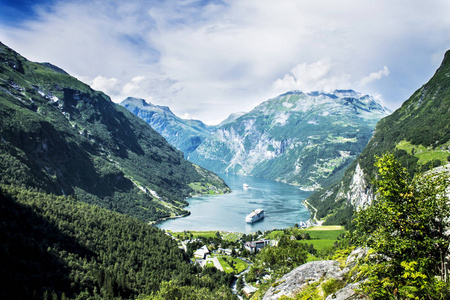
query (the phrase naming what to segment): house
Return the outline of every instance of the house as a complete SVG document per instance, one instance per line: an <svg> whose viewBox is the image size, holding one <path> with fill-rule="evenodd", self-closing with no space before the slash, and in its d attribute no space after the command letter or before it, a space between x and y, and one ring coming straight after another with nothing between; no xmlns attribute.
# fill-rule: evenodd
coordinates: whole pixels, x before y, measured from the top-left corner
<svg viewBox="0 0 450 300"><path fill-rule="evenodd" d="M251 253L255 253L259 251L270 243L270 240L261 240L257 241L245 242L244 247Z"/></svg>
<svg viewBox="0 0 450 300"><path fill-rule="evenodd" d="M208 254L210 253L207 247L206 246L205 244L204 246L194 252L194 257L196 258L205 259Z"/></svg>
<svg viewBox="0 0 450 300"><path fill-rule="evenodd" d="M232 254L232 250L230 249L218 248L220 249L220 253L230 256Z"/></svg>
<svg viewBox="0 0 450 300"><path fill-rule="evenodd" d="M250 297L252 293L253 293L258 290L252 286L249 285L245 285L243 289L243 291L246 296L246 297Z"/></svg>

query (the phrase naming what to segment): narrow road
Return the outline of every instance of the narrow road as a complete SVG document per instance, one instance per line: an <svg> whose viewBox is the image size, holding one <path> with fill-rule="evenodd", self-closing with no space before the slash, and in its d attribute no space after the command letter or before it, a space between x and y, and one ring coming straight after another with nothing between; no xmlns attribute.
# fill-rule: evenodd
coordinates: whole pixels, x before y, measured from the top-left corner
<svg viewBox="0 0 450 300"><path fill-rule="evenodd" d="M321 226L323 222L324 221L321 221L317 220L316 216L317 212L317 209L310 204L307 200L302 201L307 205L305 205L309 211L311 207L314 211L314 215L313 218L310 219L313 219L318 226Z"/></svg>

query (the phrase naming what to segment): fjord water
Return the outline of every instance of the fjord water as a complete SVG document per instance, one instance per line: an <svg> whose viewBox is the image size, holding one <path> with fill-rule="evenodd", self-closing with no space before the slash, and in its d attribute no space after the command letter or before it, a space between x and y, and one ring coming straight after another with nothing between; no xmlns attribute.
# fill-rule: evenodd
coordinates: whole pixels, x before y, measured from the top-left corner
<svg viewBox="0 0 450 300"><path fill-rule="evenodd" d="M186 230L199 231L218 230L244 232L245 233L275 229L286 228L302 221L305 222L310 218L310 212L300 203L309 196L311 192L302 191L297 187L266 179L252 177L248 177L226 174L222 174L221 176L232 190L232 193L223 195L205 196L195 197L188 199L189 206L185 208L190 211L191 215L181 218L167 220L157 224L159 228L178 232ZM259 208L265 209L265 218L257 222L248 225L245 220L246 215ZM244 183L249 185L248 189L243 188Z"/></svg>

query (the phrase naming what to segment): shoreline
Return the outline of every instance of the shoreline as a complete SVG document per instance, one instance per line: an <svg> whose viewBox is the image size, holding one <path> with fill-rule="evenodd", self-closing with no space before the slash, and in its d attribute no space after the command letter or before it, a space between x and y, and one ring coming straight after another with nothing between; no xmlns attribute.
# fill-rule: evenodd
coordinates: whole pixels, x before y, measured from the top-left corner
<svg viewBox="0 0 450 300"><path fill-rule="evenodd" d="M322 226L322 225L324 221L321 221L317 220L316 216L317 212L317 209L308 202L306 198L305 200L302 201L302 204L310 211L311 215L310 219L306 222L310 224L310 226ZM314 214L313 212L312 210L314 210Z"/></svg>
<svg viewBox="0 0 450 300"><path fill-rule="evenodd" d="M167 217L154 221L148 221L148 225L152 225L153 226L159 223L167 220L181 218L189 216L192 213L186 209L187 213L182 215L178 215Z"/></svg>

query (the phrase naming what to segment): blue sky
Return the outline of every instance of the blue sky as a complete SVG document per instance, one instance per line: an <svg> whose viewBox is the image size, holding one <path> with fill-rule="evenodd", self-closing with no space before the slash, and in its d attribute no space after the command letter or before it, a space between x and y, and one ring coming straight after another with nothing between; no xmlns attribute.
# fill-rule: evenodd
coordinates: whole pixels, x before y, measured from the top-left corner
<svg viewBox="0 0 450 300"><path fill-rule="evenodd" d="M106 92L117 103L129 96L140 97L158 105L168 105L178 116L199 119L209 124L218 123L233 112L248 111L261 102L290 90L312 91L317 90L351 89L374 96L394 110L430 78L439 66L446 50L450 49L450 1L386 0L315 0L245 0L204 1L186 0L163 1L133 0L76 0L62 1L0 0L0 41L9 46L32 61L49 61L97 89Z"/></svg>

